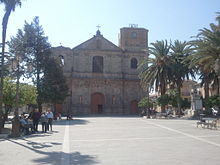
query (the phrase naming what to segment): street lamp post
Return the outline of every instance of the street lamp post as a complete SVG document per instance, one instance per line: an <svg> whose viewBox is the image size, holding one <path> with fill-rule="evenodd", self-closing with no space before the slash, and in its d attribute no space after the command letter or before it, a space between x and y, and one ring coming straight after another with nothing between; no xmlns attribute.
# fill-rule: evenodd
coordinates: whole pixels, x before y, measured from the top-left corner
<svg viewBox="0 0 220 165"><path fill-rule="evenodd" d="M16 74L16 97L15 106L14 117L12 121L12 131L11 136L14 137L19 137L20 135L20 128L19 111L19 102L20 98L19 95L20 75L20 63L21 57L20 55L16 55L16 60L15 58L12 62L12 70L14 70Z"/></svg>
<svg viewBox="0 0 220 165"><path fill-rule="evenodd" d="M150 86L151 85L147 84L146 89L146 94L147 92L146 98L147 96L147 110L146 114L147 118L150 118Z"/></svg>

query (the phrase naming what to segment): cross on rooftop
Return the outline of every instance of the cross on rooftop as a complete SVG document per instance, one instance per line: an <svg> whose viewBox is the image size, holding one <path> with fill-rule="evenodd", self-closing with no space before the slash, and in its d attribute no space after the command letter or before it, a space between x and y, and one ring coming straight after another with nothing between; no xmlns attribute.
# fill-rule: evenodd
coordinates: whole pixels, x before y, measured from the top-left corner
<svg viewBox="0 0 220 165"><path fill-rule="evenodd" d="M99 25L96 26L98 29L99 30L101 26Z"/></svg>

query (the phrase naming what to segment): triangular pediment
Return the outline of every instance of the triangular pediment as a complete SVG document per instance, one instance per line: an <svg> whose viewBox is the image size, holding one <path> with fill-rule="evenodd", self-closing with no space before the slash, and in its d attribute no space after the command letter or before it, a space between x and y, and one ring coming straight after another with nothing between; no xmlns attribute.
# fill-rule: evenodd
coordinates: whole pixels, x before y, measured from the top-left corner
<svg viewBox="0 0 220 165"><path fill-rule="evenodd" d="M109 51L107 50L116 51L121 51L123 50L105 38L101 35L100 34L98 35L93 35L95 36L72 49L75 50L101 50L105 51L103 50Z"/></svg>

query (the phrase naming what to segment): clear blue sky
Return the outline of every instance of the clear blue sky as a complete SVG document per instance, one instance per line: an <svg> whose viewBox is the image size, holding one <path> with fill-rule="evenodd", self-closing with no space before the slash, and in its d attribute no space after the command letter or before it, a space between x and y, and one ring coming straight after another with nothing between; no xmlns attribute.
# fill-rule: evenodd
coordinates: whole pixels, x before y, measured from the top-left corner
<svg viewBox="0 0 220 165"><path fill-rule="evenodd" d="M49 37L49 42L54 46L59 46L61 42L63 46L72 48L89 39L95 34L97 25L101 26L100 30L104 37L117 45L118 45L118 34L121 27L128 27L129 24L138 24L138 26L149 30L149 43L164 39L170 40L190 40L190 36L195 36L198 32L198 30L209 26L210 23L216 23L216 12L220 12L220 0L24 0L22 7L15 10L11 15L9 19L7 38L8 41L11 35L15 35L18 28L22 28L25 20L29 22L36 16L39 16L41 25L42 25L46 35ZM2 5L0 8L0 18L2 18L4 13Z"/></svg>

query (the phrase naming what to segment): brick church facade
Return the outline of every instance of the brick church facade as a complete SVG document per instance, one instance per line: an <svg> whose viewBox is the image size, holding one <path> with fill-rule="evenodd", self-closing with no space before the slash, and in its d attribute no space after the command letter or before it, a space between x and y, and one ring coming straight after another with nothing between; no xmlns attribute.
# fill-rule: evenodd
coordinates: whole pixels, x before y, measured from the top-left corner
<svg viewBox="0 0 220 165"><path fill-rule="evenodd" d="M78 114L138 114L139 110L137 105L139 100L145 96L145 93L140 85L140 81L138 77L138 71L137 66L141 59L146 58L147 54L146 52L148 44L148 30L143 28L131 27L126 28L121 28L119 36L119 46L117 46L103 37L99 30L96 33L92 38L75 47L72 49L61 46L52 48L52 53L54 57L59 57L63 62L63 68L65 76L66 76L70 92L69 93L70 96L67 98L62 106L62 113L75 115Z"/></svg>

